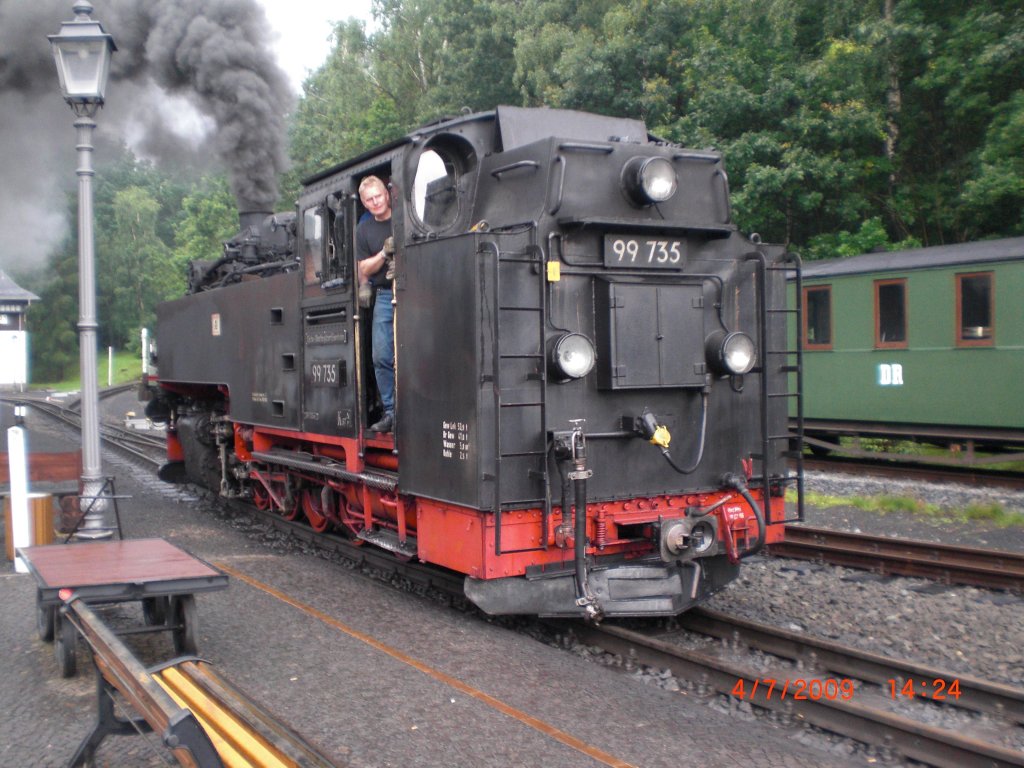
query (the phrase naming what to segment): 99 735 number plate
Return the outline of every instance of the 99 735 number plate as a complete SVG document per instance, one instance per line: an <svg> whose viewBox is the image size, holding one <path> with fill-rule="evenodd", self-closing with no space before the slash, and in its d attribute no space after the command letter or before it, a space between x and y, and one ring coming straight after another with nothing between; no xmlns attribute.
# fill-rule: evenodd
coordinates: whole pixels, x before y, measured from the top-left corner
<svg viewBox="0 0 1024 768"><path fill-rule="evenodd" d="M679 269L684 266L684 241L680 239L664 239L617 235L605 235L604 240L604 266L616 268L638 268Z"/></svg>
<svg viewBox="0 0 1024 768"><path fill-rule="evenodd" d="M310 366L309 379L311 386L332 387L344 386L343 376L342 372L343 366L340 361L332 360L328 361L322 360L313 360Z"/></svg>

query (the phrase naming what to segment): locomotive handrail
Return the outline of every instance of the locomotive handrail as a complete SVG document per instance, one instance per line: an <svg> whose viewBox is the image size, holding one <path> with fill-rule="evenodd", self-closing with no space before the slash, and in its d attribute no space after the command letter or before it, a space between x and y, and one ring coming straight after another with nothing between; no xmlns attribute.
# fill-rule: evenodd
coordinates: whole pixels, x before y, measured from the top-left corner
<svg viewBox="0 0 1024 768"><path fill-rule="evenodd" d="M564 142L559 145L559 150L580 151L591 151L606 154L610 154L614 151L614 147L609 144L601 144L586 142Z"/></svg>
<svg viewBox="0 0 1024 768"><path fill-rule="evenodd" d="M661 232L665 230L666 224L663 220L652 221L629 218L603 216L585 216L573 215L557 219L557 223L562 227L599 225L603 227L621 227L637 231L654 231ZM674 228L705 232L710 232L726 234L738 230L735 224L709 224L705 221L676 221L671 222Z"/></svg>
<svg viewBox="0 0 1024 768"><path fill-rule="evenodd" d="M491 171L491 175L497 179L499 179L502 174L523 168L531 168L535 170L539 169L540 165L538 162L531 160L520 160L495 169Z"/></svg>
<svg viewBox="0 0 1024 768"><path fill-rule="evenodd" d="M304 318L306 322L311 322L328 321L336 319L341 319L343 320L347 318L347 307L336 308L325 310L313 310L306 313Z"/></svg>
<svg viewBox="0 0 1024 768"><path fill-rule="evenodd" d="M715 163L721 161L721 155L714 153L710 153L690 151L681 151L673 154L673 160L695 160L704 162Z"/></svg>

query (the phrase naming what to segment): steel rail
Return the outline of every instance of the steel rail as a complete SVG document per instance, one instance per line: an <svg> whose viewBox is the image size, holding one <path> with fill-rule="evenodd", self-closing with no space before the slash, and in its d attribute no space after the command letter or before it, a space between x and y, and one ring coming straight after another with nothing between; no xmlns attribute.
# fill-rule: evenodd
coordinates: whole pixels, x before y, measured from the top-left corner
<svg viewBox="0 0 1024 768"><path fill-rule="evenodd" d="M1024 555L1005 551L959 547L945 544L867 535L799 525L786 526L784 541L769 547L769 554L870 570L881 574L920 577L943 582L1007 590L1019 593L1024 592Z"/></svg>
<svg viewBox="0 0 1024 768"><path fill-rule="evenodd" d="M696 608L679 617L676 622L680 628L728 641L736 645L754 649L796 662L802 662L805 669L824 672L872 683L884 688L890 680L896 681L897 691L907 681L958 681L959 698L947 697L942 703L948 706L994 715L1024 726L1024 689L992 682L915 662L903 661L822 639L702 608Z"/></svg>
<svg viewBox="0 0 1024 768"><path fill-rule="evenodd" d="M904 480L911 479L928 483L956 483L974 486L995 487L1017 490L1024 489L1024 473L989 469L976 465L929 464L918 461L913 462L907 461L897 462L878 459L838 456L825 457L803 456L805 470L841 474L852 474L875 477L890 477ZM1008 457L999 457L1003 461L1010 461Z"/></svg>
<svg viewBox="0 0 1024 768"><path fill-rule="evenodd" d="M839 699L788 696L759 683L765 675L708 654L690 650L620 627L606 625L596 626L577 623L572 625L576 637L586 643L596 645L609 652L633 658L639 663L671 671L677 677L698 682L701 689L732 697L740 681L749 695L744 699L752 704L776 713L783 722L800 721L941 768L999 768L1024 766L1024 752L980 741L890 712Z"/></svg>

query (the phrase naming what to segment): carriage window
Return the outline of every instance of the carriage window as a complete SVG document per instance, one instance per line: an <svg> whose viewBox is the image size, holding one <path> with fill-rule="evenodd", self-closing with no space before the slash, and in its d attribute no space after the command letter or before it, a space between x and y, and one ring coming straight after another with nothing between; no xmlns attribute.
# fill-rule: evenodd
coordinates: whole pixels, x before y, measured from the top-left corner
<svg viewBox="0 0 1024 768"><path fill-rule="evenodd" d="M832 345L831 328L831 286L804 288L804 347L808 349L831 349Z"/></svg>
<svg viewBox="0 0 1024 768"><path fill-rule="evenodd" d="M413 195L415 211L420 220L430 229L441 230L448 228L455 222L458 214L457 184L458 178L457 168L452 159L434 150L430 149L422 153L419 159L413 186Z"/></svg>
<svg viewBox="0 0 1024 768"><path fill-rule="evenodd" d="M994 306L993 273L977 273L956 275L957 295L957 315L958 319L957 342L958 346L991 346L994 342Z"/></svg>
<svg viewBox="0 0 1024 768"><path fill-rule="evenodd" d="M875 281L875 348L906 348L907 342L906 280Z"/></svg>
<svg viewBox="0 0 1024 768"><path fill-rule="evenodd" d="M315 207L304 210L303 218L303 261L304 277L306 285L322 282L322 260L323 254L322 241L323 237L322 216L320 210Z"/></svg>

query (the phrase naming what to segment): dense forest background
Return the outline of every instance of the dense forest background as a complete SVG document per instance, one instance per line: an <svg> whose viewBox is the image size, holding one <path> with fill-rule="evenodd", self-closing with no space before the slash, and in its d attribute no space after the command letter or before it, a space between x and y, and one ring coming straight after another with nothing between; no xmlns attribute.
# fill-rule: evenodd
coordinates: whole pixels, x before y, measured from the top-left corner
<svg viewBox="0 0 1024 768"><path fill-rule="evenodd" d="M568 108L644 118L650 131L673 142L723 151L730 174L735 217L741 229L790 246L807 259L1024 234L1024 12L1018 0L642 0L374 0L377 29L371 34L356 20L337 24L331 58L307 79L297 105L287 114L292 168L283 181L279 210L291 208L301 178L442 116L504 104ZM95 204L100 344L121 349L138 348L140 327L153 327L155 303L183 293L188 260L215 257L239 225L226 175L190 176L186 169L157 167L122 147L96 169ZM45 270L14 277L41 298L28 315L33 341L33 380L59 380L77 367L77 244L73 234L52 256ZM67 216L73 222L77 203L72 193Z"/></svg>

